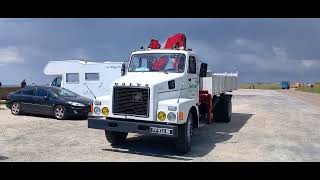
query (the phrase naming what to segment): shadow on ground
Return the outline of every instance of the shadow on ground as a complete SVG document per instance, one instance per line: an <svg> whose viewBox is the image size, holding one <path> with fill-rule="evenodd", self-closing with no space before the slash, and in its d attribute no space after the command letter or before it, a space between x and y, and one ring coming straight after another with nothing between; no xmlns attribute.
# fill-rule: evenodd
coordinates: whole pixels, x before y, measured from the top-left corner
<svg viewBox="0 0 320 180"><path fill-rule="evenodd" d="M202 157L213 151L217 143L221 143L230 140L232 137L231 133L238 132L247 122L251 118L252 114L232 113L232 119L230 123L215 123L208 125L202 127L194 130L193 140L192 141L192 148L190 152L182 156L178 155L175 150L175 146L173 141L167 138L141 135L129 138L128 137L126 141L123 145L115 147L108 149L103 149L104 151L108 151L124 153L137 154L147 156L166 158L176 160L191 160L197 157ZM227 143L238 143L231 141Z"/></svg>
<svg viewBox="0 0 320 180"><path fill-rule="evenodd" d="M25 114L21 114L21 116L30 116L35 117L48 118L54 120L58 120L53 117L54 116L48 115L35 114L27 113L23 113ZM87 120L87 118L81 117L82 118L78 117L66 117L68 118L61 121L71 120L69 121L74 121Z"/></svg>
<svg viewBox="0 0 320 180"><path fill-rule="evenodd" d="M9 159L9 158L5 156L1 156L0 154L0 162L1 160L5 160Z"/></svg>

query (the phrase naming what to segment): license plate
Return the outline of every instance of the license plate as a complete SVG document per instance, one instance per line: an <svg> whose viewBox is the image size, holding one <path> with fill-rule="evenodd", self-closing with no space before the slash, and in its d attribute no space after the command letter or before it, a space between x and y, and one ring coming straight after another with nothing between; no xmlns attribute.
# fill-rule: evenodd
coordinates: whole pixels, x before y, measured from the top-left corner
<svg viewBox="0 0 320 180"><path fill-rule="evenodd" d="M162 128L150 127L150 132L153 133L160 134L173 135L173 129Z"/></svg>

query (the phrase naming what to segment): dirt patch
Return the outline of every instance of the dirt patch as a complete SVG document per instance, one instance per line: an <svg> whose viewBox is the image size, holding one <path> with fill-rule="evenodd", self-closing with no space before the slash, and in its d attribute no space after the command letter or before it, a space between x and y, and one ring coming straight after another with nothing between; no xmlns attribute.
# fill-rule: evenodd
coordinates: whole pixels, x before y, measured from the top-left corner
<svg viewBox="0 0 320 180"><path fill-rule="evenodd" d="M311 104L315 106L320 107L320 94L311 93L298 91L292 90L278 90L278 91L287 95L293 97L300 99L309 104Z"/></svg>

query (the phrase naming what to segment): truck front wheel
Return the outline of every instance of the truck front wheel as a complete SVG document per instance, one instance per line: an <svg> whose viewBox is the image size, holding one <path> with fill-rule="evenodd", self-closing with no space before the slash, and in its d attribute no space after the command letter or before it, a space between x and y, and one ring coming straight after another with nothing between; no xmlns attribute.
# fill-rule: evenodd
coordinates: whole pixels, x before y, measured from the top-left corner
<svg viewBox="0 0 320 180"><path fill-rule="evenodd" d="M109 131L105 130L105 135L107 140L112 146L115 145L119 145L125 142L125 141L127 137L128 133L120 132Z"/></svg>
<svg viewBox="0 0 320 180"><path fill-rule="evenodd" d="M178 130L179 136L176 143L176 148L178 152L184 154L189 152L191 148L192 133L193 127L193 120L194 116L191 111L190 111L188 115L187 122L181 125L180 125Z"/></svg>

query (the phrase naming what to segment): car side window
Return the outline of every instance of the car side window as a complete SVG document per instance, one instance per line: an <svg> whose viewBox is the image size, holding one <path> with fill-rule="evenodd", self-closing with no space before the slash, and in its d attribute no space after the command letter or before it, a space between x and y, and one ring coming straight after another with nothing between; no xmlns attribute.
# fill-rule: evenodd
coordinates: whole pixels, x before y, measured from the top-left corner
<svg viewBox="0 0 320 180"><path fill-rule="evenodd" d="M190 56L189 58L189 62L188 73L192 74L196 74L196 58L194 56Z"/></svg>
<svg viewBox="0 0 320 180"><path fill-rule="evenodd" d="M17 94L21 94L21 90L18 90L14 93Z"/></svg>
<svg viewBox="0 0 320 180"><path fill-rule="evenodd" d="M48 95L47 91L46 90L41 88L37 88L36 96L40 96L43 97Z"/></svg>
<svg viewBox="0 0 320 180"><path fill-rule="evenodd" d="M25 95L29 95L33 96L35 93L35 88L30 88L22 90L22 94Z"/></svg>

